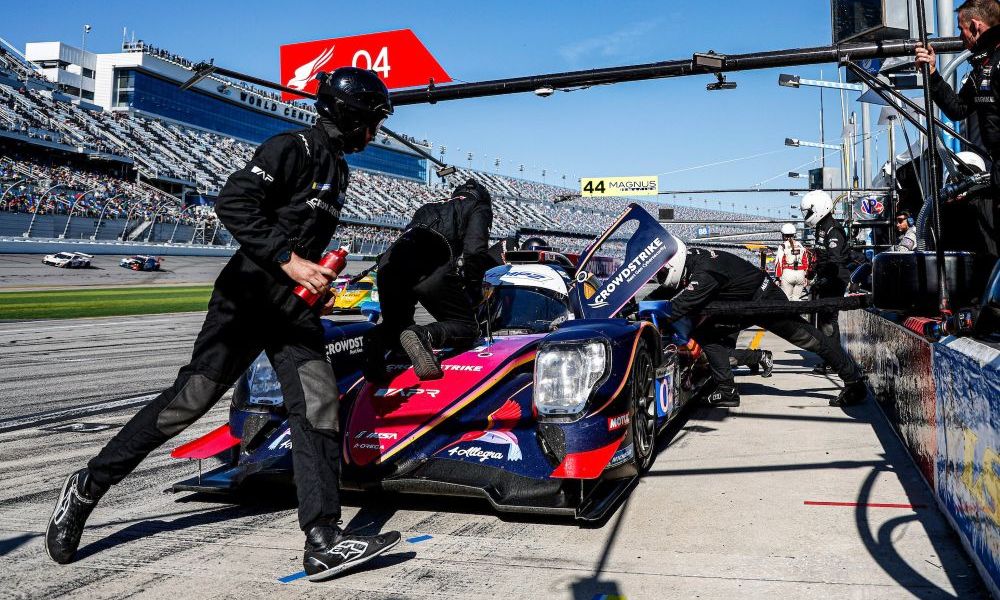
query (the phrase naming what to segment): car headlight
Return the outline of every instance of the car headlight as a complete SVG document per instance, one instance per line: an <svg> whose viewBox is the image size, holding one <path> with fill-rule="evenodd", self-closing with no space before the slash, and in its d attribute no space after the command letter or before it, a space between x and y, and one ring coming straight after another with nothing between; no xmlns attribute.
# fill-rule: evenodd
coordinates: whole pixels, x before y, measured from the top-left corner
<svg viewBox="0 0 1000 600"><path fill-rule="evenodd" d="M370 295L370 300L374 302L379 302L379 294L377 290L373 290Z"/></svg>
<svg viewBox="0 0 1000 600"><path fill-rule="evenodd" d="M249 383L246 403L250 405L263 406L277 406L283 404L283 398L277 374L267 358L266 354L262 353L251 365L249 369Z"/></svg>
<svg viewBox="0 0 1000 600"><path fill-rule="evenodd" d="M583 342L556 344L541 349L536 358L534 377L534 402L540 414L547 415L575 415L583 410L593 390L606 374L609 351L605 342L597 340Z"/></svg>

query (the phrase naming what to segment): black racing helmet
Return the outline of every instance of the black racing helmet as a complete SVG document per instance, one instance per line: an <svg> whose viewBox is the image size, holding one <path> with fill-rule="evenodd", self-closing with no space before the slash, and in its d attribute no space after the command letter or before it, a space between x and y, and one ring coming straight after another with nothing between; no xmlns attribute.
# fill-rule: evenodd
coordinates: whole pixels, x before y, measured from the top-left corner
<svg viewBox="0 0 1000 600"><path fill-rule="evenodd" d="M469 195L473 195L477 197L481 200L490 203L491 201L491 196L487 188L474 179L470 178L463 184L456 187L452 194L452 198Z"/></svg>
<svg viewBox="0 0 1000 600"><path fill-rule="evenodd" d="M538 237L531 237L524 241L521 246L521 250L528 251L538 251L549 250L552 248L545 239Z"/></svg>
<svg viewBox="0 0 1000 600"><path fill-rule="evenodd" d="M368 143L368 133L375 136L381 123L393 112L388 90L385 85L375 72L354 67L341 67L330 73L320 73L317 77L320 81L316 103L317 112L322 116L332 121L342 133L346 152L350 153L362 151Z"/></svg>

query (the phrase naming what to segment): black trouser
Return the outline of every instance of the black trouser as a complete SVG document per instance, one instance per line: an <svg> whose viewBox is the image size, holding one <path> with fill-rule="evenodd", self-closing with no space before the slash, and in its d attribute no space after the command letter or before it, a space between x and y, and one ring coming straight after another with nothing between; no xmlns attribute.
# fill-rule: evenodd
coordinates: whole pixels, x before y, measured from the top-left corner
<svg viewBox="0 0 1000 600"><path fill-rule="evenodd" d="M340 517L339 489L340 451L337 387L332 367L326 358L323 331L319 318L305 303L290 294L290 287L237 253L217 279L203 327L196 340L190 363L181 368L173 385L140 410L88 465L94 483L103 487L121 482L147 455L204 415L224 394L261 351L265 351L279 378L291 432L294 479L298 495L300 526L305 529L314 524L335 523Z"/></svg>
<svg viewBox="0 0 1000 600"><path fill-rule="evenodd" d="M471 347L479 337L479 329L471 299L466 290L465 283L457 274L447 248L433 233L420 229L414 229L403 235L383 256L379 264L377 276L382 322L378 328L377 338L383 350L398 347L400 333L414 324L415 309L418 302L424 306L436 322L420 327L430 335L432 346L439 348L447 347L461 349Z"/></svg>
<svg viewBox="0 0 1000 600"><path fill-rule="evenodd" d="M802 349L815 353L835 369L845 382L855 382L863 377L857 366L840 345L838 341L826 336L799 316L789 316L775 317L767 316L749 319L748 323L731 324L710 319L699 325L691 335L703 348L710 366L713 379L717 384L734 384L730 357L734 351L739 332L748 326L755 325L771 332ZM753 299L768 301L787 301L787 296L770 282L765 291Z"/></svg>
<svg viewBox="0 0 1000 600"><path fill-rule="evenodd" d="M733 349L730 353L730 365L733 367L740 366L753 367L758 366L763 355L763 350L740 349L736 349L735 346L740 331L738 330L732 334L733 340L732 339Z"/></svg>
<svg viewBox="0 0 1000 600"><path fill-rule="evenodd" d="M833 312L821 312L817 314L817 328L826 336L834 340L837 345L840 346L839 323L839 313L835 311ZM835 280L818 289L816 297L820 299L827 298L842 298L847 288L847 282L839 280Z"/></svg>

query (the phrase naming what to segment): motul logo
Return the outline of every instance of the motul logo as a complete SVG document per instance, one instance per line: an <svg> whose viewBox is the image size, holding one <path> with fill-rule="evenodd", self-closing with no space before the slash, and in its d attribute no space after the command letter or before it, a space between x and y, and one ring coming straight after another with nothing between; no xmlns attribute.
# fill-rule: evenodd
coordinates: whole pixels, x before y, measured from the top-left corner
<svg viewBox="0 0 1000 600"><path fill-rule="evenodd" d="M630 421L628 413L625 413L620 415L608 418L608 430L613 431L621 428L628 425Z"/></svg>

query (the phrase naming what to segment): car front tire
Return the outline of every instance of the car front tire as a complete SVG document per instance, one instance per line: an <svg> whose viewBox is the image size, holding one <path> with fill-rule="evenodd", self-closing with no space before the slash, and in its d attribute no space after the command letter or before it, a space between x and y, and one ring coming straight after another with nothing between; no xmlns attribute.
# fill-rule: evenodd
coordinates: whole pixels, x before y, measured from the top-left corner
<svg viewBox="0 0 1000 600"><path fill-rule="evenodd" d="M656 440L656 406L653 362L645 341L640 339L630 375L630 387L631 395L629 411L630 417L630 427L633 446L633 461L638 472L642 473L649 469L655 456Z"/></svg>

